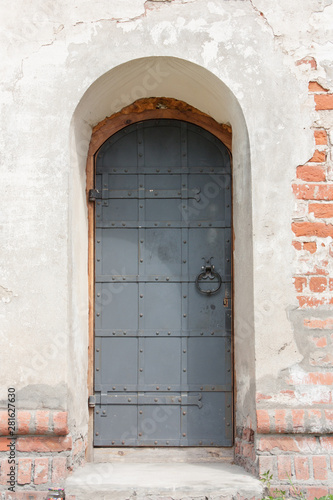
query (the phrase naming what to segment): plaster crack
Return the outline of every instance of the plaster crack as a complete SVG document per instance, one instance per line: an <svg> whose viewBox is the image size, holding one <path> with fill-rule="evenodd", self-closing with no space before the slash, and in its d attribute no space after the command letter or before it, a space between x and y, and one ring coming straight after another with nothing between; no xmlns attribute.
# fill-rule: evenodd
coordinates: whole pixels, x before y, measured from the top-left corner
<svg viewBox="0 0 333 500"><path fill-rule="evenodd" d="M150 11L157 10L161 8L161 5L158 4L170 4L175 0L146 0L144 3L144 12L140 15L134 17L130 19L122 21L120 20L116 22L123 23L136 21L145 17L147 17L147 13ZM157 4L159 5L154 5Z"/></svg>
<svg viewBox="0 0 333 500"><path fill-rule="evenodd" d="M40 48L42 47L49 46L53 45L53 44L55 41L55 39L53 40L49 43L43 44L41 44ZM39 48L38 50L40 50ZM38 52L37 50L36 52Z"/></svg>
<svg viewBox="0 0 333 500"><path fill-rule="evenodd" d="M268 20L262 11L261 11L253 4L253 0L249 0L250 3L253 9L264 21L267 26L271 31L275 39L276 36L274 32L273 28L268 21Z"/></svg>
<svg viewBox="0 0 333 500"><path fill-rule="evenodd" d="M82 24L92 24L100 22L114 22L118 24L128 23L136 21L146 17L149 11L158 10L161 8L162 4L170 4L176 1L174 0L145 0L143 5L144 11L140 14L136 16L129 18L118 17L108 18L103 18L91 21L78 21L72 26L75 27ZM194 3L198 0L179 0L181 4Z"/></svg>
<svg viewBox="0 0 333 500"><path fill-rule="evenodd" d="M135 21L141 19L146 16L147 12L147 10L152 10L148 8L147 4L151 3L152 0L146 0L143 5L144 11L140 14L136 16L129 18L120 17L104 18L99 19L91 21L78 21L72 26L75 27L84 24L93 24L101 22L113 22L121 24L122 23L126 23ZM171 0L159 0L162 1L173 1Z"/></svg>
<svg viewBox="0 0 333 500"><path fill-rule="evenodd" d="M282 51L285 55L290 56L290 54L285 48L283 44L283 40L284 36L276 34L272 26L263 12L257 8L254 4L254 0L249 0L250 3L253 9L263 20L265 24L271 32L273 36L274 41L277 42Z"/></svg>

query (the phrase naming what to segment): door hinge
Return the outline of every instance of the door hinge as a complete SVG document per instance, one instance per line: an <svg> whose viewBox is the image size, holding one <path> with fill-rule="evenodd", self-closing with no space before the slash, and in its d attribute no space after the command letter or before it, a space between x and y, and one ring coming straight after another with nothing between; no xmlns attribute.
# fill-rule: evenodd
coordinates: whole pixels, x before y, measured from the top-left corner
<svg viewBox="0 0 333 500"><path fill-rule="evenodd" d="M89 201L95 201L97 199L102 199L101 192L95 189L90 189L89 192Z"/></svg>
<svg viewBox="0 0 333 500"><path fill-rule="evenodd" d="M96 404L96 400L95 395L90 395L88 399L88 405L90 408L94 408Z"/></svg>

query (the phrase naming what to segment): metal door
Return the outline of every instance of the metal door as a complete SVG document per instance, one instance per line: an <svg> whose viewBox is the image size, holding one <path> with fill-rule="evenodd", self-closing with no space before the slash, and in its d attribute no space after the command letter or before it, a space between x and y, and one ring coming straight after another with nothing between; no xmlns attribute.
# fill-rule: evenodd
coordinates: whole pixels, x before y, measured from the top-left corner
<svg viewBox="0 0 333 500"><path fill-rule="evenodd" d="M215 136L195 125L176 120L148 120L124 128L106 141L96 155L96 185L89 195L96 201L95 220L95 373L94 446L232 446L231 300L231 169L229 151Z"/></svg>

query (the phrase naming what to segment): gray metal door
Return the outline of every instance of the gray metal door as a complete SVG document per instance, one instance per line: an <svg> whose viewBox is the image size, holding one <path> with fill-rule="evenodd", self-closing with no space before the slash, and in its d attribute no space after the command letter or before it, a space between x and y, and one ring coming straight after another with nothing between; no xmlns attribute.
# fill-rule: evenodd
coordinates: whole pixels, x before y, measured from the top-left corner
<svg viewBox="0 0 333 500"><path fill-rule="evenodd" d="M148 120L124 128L106 141L96 155L96 185L89 195L96 200L95 303L95 373L94 446L232 446L231 294L231 168L228 150L215 136L195 125L176 120Z"/></svg>

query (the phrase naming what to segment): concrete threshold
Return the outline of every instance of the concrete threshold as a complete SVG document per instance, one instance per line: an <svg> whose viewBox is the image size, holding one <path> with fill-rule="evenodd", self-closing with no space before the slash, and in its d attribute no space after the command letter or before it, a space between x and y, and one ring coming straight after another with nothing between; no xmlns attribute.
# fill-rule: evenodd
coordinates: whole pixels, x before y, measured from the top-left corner
<svg viewBox="0 0 333 500"><path fill-rule="evenodd" d="M187 500L191 499L200 500L260 500L263 496L263 487L259 480L238 466L227 463L122 463L89 463L75 471L66 481L66 497L73 495L76 500L141 500L145 499L156 500Z"/></svg>

